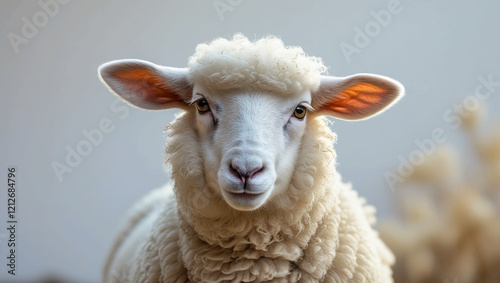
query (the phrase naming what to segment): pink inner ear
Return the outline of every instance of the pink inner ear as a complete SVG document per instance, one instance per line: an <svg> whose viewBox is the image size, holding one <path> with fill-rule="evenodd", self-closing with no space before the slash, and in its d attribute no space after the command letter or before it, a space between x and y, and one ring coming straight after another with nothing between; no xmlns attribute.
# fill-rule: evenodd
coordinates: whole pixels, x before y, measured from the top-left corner
<svg viewBox="0 0 500 283"><path fill-rule="evenodd" d="M113 74L114 77L120 79L125 82L126 87L132 90L147 90L148 93L153 96L161 96L166 90L160 86L164 85L161 79L159 79L157 75L152 72L148 70L140 69L126 69L118 71Z"/></svg>
<svg viewBox="0 0 500 283"><path fill-rule="evenodd" d="M381 88L369 83L360 83L346 89L321 107L335 112L339 112L347 115L354 114L361 112L366 112L366 110L371 110L371 108L379 108L375 107L386 98L385 94L388 94L389 90Z"/></svg>
<svg viewBox="0 0 500 283"><path fill-rule="evenodd" d="M142 69L123 69L125 70L120 70L113 73L114 77L124 82L124 86L132 92L140 96L141 100L153 104L160 105L178 101L180 101L179 97L168 88L163 78L158 75L154 71Z"/></svg>

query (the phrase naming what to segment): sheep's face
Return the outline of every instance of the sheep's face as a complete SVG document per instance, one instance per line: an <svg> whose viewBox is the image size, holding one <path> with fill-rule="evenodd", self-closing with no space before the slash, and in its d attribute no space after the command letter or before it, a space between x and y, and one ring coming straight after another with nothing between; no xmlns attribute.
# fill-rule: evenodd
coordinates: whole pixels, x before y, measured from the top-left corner
<svg viewBox="0 0 500 283"><path fill-rule="evenodd" d="M319 115L327 115L346 120L356 120L365 119L381 112L400 98L404 90L401 84L389 78L370 74L361 74L345 77L321 76L318 89L311 91L307 90L294 94L279 94L268 91L251 91L247 90L219 91L212 87L207 89L193 81L187 69L166 67L139 60L119 60L104 64L99 69L101 80L114 92L132 104L145 109L165 109L175 107L191 112L194 121L192 126L197 134L208 187L214 193L218 194L234 209L246 211L259 209L272 197L285 193L298 160L307 120Z"/></svg>
<svg viewBox="0 0 500 283"><path fill-rule="evenodd" d="M298 153L308 117L307 112L311 110L311 93L307 91L300 94L283 96L264 92L242 91L233 91L222 93L210 92L195 85L192 100L192 111L196 111L196 128L202 147L201 151L204 161L205 174L209 187L219 193L230 206L238 210L253 210L263 206L270 197L284 191L290 180Z"/></svg>

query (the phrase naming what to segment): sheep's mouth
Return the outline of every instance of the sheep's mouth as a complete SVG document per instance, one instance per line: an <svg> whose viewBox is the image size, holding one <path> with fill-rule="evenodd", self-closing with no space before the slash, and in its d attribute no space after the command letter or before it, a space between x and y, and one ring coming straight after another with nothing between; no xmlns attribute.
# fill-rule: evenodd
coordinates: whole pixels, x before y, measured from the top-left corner
<svg viewBox="0 0 500 283"><path fill-rule="evenodd" d="M254 199L259 197L263 195L263 193L255 193L244 191L242 192L237 192L239 193L231 192L230 191L231 196L238 198L247 199Z"/></svg>
<svg viewBox="0 0 500 283"><path fill-rule="evenodd" d="M244 211L251 211L256 209L263 205L266 201L270 194L270 190L264 191L252 191L248 190L234 191L229 191L223 190L223 196L228 205L237 210Z"/></svg>

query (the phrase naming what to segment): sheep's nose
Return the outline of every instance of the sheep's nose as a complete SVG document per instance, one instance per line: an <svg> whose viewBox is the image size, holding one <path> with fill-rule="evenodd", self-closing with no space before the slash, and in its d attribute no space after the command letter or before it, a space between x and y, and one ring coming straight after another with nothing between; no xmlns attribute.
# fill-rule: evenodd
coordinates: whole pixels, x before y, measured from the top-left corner
<svg viewBox="0 0 500 283"><path fill-rule="evenodd" d="M250 169L248 169L239 165L234 163L231 163L229 167L230 171L235 177L239 179L245 184L249 183L251 179L263 171L264 167L260 165L255 166Z"/></svg>

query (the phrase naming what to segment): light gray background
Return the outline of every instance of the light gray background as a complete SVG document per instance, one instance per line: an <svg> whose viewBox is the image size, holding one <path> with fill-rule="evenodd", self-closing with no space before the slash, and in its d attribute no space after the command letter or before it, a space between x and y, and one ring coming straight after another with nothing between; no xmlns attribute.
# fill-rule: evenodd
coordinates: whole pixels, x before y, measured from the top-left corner
<svg viewBox="0 0 500 283"><path fill-rule="evenodd" d="M115 99L97 79L97 67L106 61L125 58L137 58L177 67L185 66L197 43L242 32L253 39L269 34L280 36L287 45L300 45L308 54L322 57L331 74L342 76L360 72L378 73L395 78L406 86L407 96L391 110L371 120L359 122L336 121L333 126L339 137L336 147L338 154L338 169L370 203L377 206L379 219L392 214L392 196L383 174L399 165L398 155L406 158L416 147L414 140L430 138L433 128L442 127L450 140L460 143L460 134L441 117L451 107L473 93L479 83L478 78L492 76L494 81L500 81L499 1L462 1L400 0L401 12L393 15L389 24L382 28L360 52L347 61L339 46L343 42L353 45L357 27L364 30L374 19L370 12L384 10L391 1L237 1L219 0L235 6L220 18L212 1L193 0L181 1L72 1L59 7L59 11L31 38L15 52L8 38L10 32L22 35L23 17L30 19L43 8L36 1L0 1L0 189L0 281L13 280L6 270L6 199L7 167L17 167L18 211L18 262L16 280L34 280L55 274L70 281L99 282L102 264L118 222L132 203L151 189L164 184L169 178L162 168L164 144L163 127L172 120L176 110L154 112L129 108L129 114L111 110ZM52 168L52 162L65 163L66 147L74 148L85 139L82 131L97 128L103 119L110 119L114 128L71 173L65 173L60 183ZM485 101L493 117L498 117L500 88Z"/></svg>

